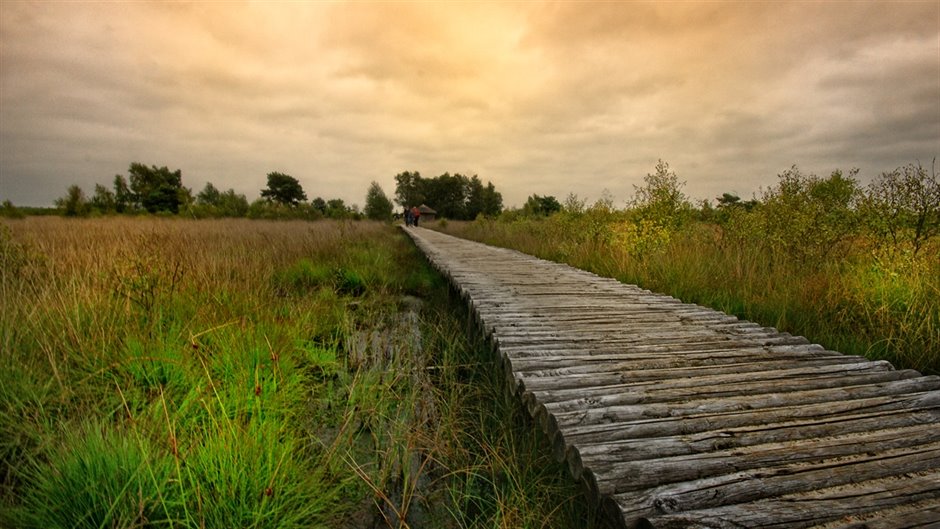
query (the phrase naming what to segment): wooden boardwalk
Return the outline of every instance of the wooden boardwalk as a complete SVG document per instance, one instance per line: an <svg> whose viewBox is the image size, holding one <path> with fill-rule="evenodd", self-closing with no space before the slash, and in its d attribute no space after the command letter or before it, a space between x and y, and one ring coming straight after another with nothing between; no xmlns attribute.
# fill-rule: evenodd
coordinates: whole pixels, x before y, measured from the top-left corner
<svg viewBox="0 0 940 529"><path fill-rule="evenodd" d="M940 527L940 378L894 368L888 363L839 354L798 337L560 264L418 228L405 230L469 304L525 405L552 441L555 455L618 526L627 527L774 527L879 528Z"/></svg>

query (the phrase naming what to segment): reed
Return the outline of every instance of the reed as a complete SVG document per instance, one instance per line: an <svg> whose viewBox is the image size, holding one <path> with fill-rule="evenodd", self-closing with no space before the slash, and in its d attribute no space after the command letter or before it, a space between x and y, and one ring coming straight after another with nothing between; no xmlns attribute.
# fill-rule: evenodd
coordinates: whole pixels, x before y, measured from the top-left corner
<svg viewBox="0 0 940 529"><path fill-rule="evenodd" d="M0 527L310 527L371 526L377 521L391 527L573 527L592 519L562 467L552 463L538 431L528 425L517 400L507 398L486 347L467 335L466 315L449 299L446 285L405 237L387 223L214 220L134 218L72 219L27 217L0 224L0 420Z"/></svg>
<svg viewBox="0 0 940 529"><path fill-rule="evenodd" d="M883 248L862 236L844 242L826 259L810 264L773 253L771 249L748 237L737 237L710 223L694 223L637 252L636 231L623 232L632 223L627 212L606 212L603 216L587 214L578 217L565 213L542 219L482 220L471 222L449 222L445 227L431 226L454 235L514 249L631 283L799 335L841 352L892 361L898 368L912 368L927 374L940 373L940 247L940 239L930 239L916 256L910 251Z"/></svg>

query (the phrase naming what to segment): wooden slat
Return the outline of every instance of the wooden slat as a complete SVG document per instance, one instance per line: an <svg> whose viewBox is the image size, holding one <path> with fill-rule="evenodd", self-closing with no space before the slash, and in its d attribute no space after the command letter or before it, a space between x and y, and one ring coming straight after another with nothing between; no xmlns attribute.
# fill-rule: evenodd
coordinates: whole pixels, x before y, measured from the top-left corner
<svg viewBox="0 0 940 529"><path fill-rule="evenodd" d="M825 458L807 463L786 463L768 467L764 466L658 486L637 492L618 494L611 498L615 509L619 509L628 525L639 522L641 518L712 507L742 503L789 494L806 492L829 487L849 485L859 482L900 476L920 470L926 465L940 466L940 446L936 443L925 445L921 444L930 438L932 427L921 425L913 428L882 431L881 436L897 435L899 440L911 435L909 446L865 452L866 442L859 443L855 457Z"/></svg>
<svg viewBox="0 0 940 529"><path fill-rule="evenodd" d="M888 412L829 417L819 419L747 426L730 429L705 431L697 434L668 436L649 439L632 439L588 445L568 446L566 457L571 471L577 480L581 478L584 468L583 459L594 460L600 458L622 461L641 460L709 452L786 441L797 441L814 438L875 431L881 429L897 429L916 426L940 424L940 409L935 408L913 413L900 414Z"/></svg>
<svg viewBox="0 0 940 529"><path fill-rule="evenodd" d="M799 337L606 278L509 250L489 247L420 228L405 230L470 307L474 324L486 335L510 387L551 439L555 458L566 462L573 477L581 481L589 500L600 504L618 527L883 527L930 527L940 523L940 379L828 350Z"/></svg>
<svg viewBox="0 0 940 529"><path fill-rule="evenodd" d="M690 527L743 527L757 529L778 529L810 527L847 518L883 511L905 505L919 503L919 507L930 512L940 506L940 472L932 471L811 491L751 502L650 517L640 520L638 526L659 529L686 529Z"/></svg>

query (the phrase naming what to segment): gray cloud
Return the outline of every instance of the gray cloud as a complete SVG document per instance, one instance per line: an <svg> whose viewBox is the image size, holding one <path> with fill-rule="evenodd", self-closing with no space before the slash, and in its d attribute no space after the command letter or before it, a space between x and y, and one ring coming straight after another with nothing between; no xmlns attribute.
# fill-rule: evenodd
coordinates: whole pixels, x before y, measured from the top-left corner
<svg viewBox="0 0 940 529"><path fill-rule="evenodd" d="M280 170L298 176L310 196L338 197L360 204L370 181L377 180L391 193L394 174L403 170L476 173L497 185L509 204L521 204L529 193L598 197L606 188L622 203L661 157L680 173L691 195L707 199L730 190L747 197L793 163L816 174L858 166L866 178L917 159L925 162L940 154L940 5L911 2L767 3L430 4L422 3L330 4L106 4L3 2L0 11L0 197L21 204L48 204L74 182L89 191L136 161L183 169L184 183L198 191L206 181L256 197L269 171Z"/></svg>

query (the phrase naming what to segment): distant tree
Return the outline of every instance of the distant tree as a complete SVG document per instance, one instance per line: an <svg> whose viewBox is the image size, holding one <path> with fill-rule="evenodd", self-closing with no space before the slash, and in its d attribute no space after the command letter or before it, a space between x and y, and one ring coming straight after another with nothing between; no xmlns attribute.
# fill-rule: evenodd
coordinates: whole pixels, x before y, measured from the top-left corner
<svg viewBox="0 0 940 529"><path fill-rule="evenodd" d="M249 209L249 203L245 195L236 193L233 189L230 189L220 194L217 206L223 216L232 217L245 217Z"/></svg>
<svg viewBox="0 0 940 529"><path fill-rule="evenodd" d="M718 208L727 207L733 207L739 205L741 200L738 195L726 192L720 197L716 199Z"/></svg>
<svg viewBox="0 0 940 529"><path fill-rule="evenodd" d="M372 220L387 220L391 219L393 208L392 202L387 196L377 182L373 181L370 186L367 192L364 211L366 217Z"/></svg>
<svg viewBox="0 0 940 529"><path fill-rule="evenodd" d="M182 185L178 190L178 199L179 203L178 210L191 210L195 202L195 197L191 189Z"/></svg>
<svg viewBox="0 0 940 529"><path fill-rule="evenodd" d="M489 181L485 187L478 176L468 177L458 173L454 174L446 173L433 178L424 178L417 172L405 172L395 175L396 185L395 202L406 207L425 204L435 209L440 217L445 218L469 220L475 218L479 215L496 216L502 211L502 196Z"/></svg>
<svg viewBox="0 0 940 529"><path fill-rule="evenodd" d="M641 219L646 220L660 226L674 228L682 225L688 218L692 210L692 205L682 189L686 183L679 180L677 174L670 169L667 162L659 159L654 172L646 175L643 186L634 186L634 197L631 204Z"/></svg>
<svg viewBox="0 0 940 529"><path fill-rule="evenodd" d="M123 175L117 174L114 178L113 184L115 200L115 208L118 213L125 213L135 207L135 200L133 192L129 188L127 181Z"/></svg>
<svg viewBox="0 0 940 529"><path fill-rule="evenodd" d="M763 192L761 203L755 210L760 220L764 244L775 250L779 256L806 264L820 264L825 257L854 231L858 223L857 204L862 195L855 176L858 171L853 169L847 177L839 170L833 171L828 178L802 174L796 165L778 175L779 180L776 186Z"/></svg>
<svg viewBox="0 0 940 529"><path fill-rule="evenodd" d="M744 201L736 194L727 192L716 198L717 205L714 214L705 220L714 220L722 224L726 224L733 218L738 219L741 213L751 212L758 204L758 201L754 199Z"/></svg>
<svg viewBox="0 0 940 529"><path fill-rule="evenodd" d="M341 219L350 217L354 212L346 206L345 202L341 199L335 198L337 199L331 199L326 202L327 207L326 210L326 216L335 219Z"/></svg>
<svg viewBox="0 0 940 529"><path fill-rule="evenodd" d="M482 193L482 209L481 213L485 216L490 217L496 217L502 212L503 206L503 201L501 193L499 193L491 182L488 182Z"/></svg>
<svg viewBox="0 0 940 529"><path fill-rule="evenodd" d="M97 211L103 213L114 213L116 210L116 202L114 193L110 189L100 184L96 184L94 194L91 200L91 207Z"/></svg>
<svg viewBox="0 0 940 529"><path fill-rule="evenodd" d="M136 162L130 165L129 172L130 188L139 204L150 213L161 212L167 212L178 213L181 204L185 198L181 176L181 170L171 171L165 166L159 168L154 165L150 167Z"/></svg>
<svg viewBox="0 0 940 529"><path fill-rule="evenodd" d="M278 172L272 172L267 175L267 187L261 191L261 196L274 202L290 206L296 206L308 199L301 185L297 179L289 175Z"/></svg>
<svg viewBox="0 0 940 529"><path fill-rule="evenodd" d="M465 214L468 219L476 218L479 215L483 214L484 206L484 197L485 189L481 181L476 174L468 180L467 186L467 195L465 207Z"/></svg>
<svg viewBox="0 0 940 529"><path fill-rule="evenodd" d="M315 211L319 212L321 215L325 216L327 212L327 204L325 200L321 197L317 197L311 201L311 208Z"/></svg>
<svg viewBox="0 0 940 529"><path fill-rule="evenodd" d="M465 205L467 194L466 189L469 179L459 174L452 175L448 173L424 181L424 192L425 198L423 202L437 211L438 218L462 219L466 218L466 210Z"/></svg>
<svg viewBox="0 0 940 529"><path fill-rule="evenodd" d="M919 163L907 165L882 174L870 184L863 202L866 223L875 235L883 240L889 240L894 247L909 243L914 255L917 254L929 238L940 233L940 180L936 171L935 160L930 172Z"/></svg>
<svg viewBox="0 0 940 529"><path fill-rule="evenodd" d="M9 199L3 201L2 206L0 206L0 217L12 219L20 219L25 217L26 215L15 206Z"/></svg>
<svg viewBox="0 0 940 529"><path fill-rule="evenodd" d="M395 198L395 202L402 206L406 207L417 206L426 202L426 186L425 181L417 171L413 172L405 171L395 176L396 185Z"/></svg>
<svg viewBox="0 0 940 529"><path fill-rule="evenodd" d="M502 210L502 195L495 190L495 186L489 181L485 187L482 182L476 174L468 180L466 185L467 193L465 209L465 220L475 219L480 215L488 217L496 217Z"/></svg>
<svg viewBox="0 0 940 529"><path fill-rule="evenodd" d="M196 197L196 204L203 205L218 206L221 199L221 193L211 182L207 182L203 190L198 193Z"/></svg>
<svg viewBox="0 0 940 529"><path fill-rule="evenodd" d="M58 208L62 209L65 216L73 217L78 216L84 216L88 214L89 210L89 205L83 190L77 185L71 185L68 188L65 196L56 199L55 204Z"/></svg>
<svg viewBox="0 0 940 529"><path fill-rule="evenodd" d="M581 198L576 193L569 193L564 202L562 207L565 212L571 214L575 214L575 215L584 213L586 209L586 200Z"/></svg>
<svg viewBox="0 0 940 529"><path fill-rule="evenodd" d="M211 182L207 182L203 190L198 193L195 198L195 208L192 210L194 215L200 217L244 217L248 214L250 206L246 197L242 194L238 194L231 188L224 192L220 192Z"/></svg>
<svg viewBox="0 0 940 529"><path fill-rule="evenodd" d="M542 196L534 194L529 196L523 207L524 214L531 216L549 216L557 212L561 211L562 207L561 203L553 196Z"/></svg>

